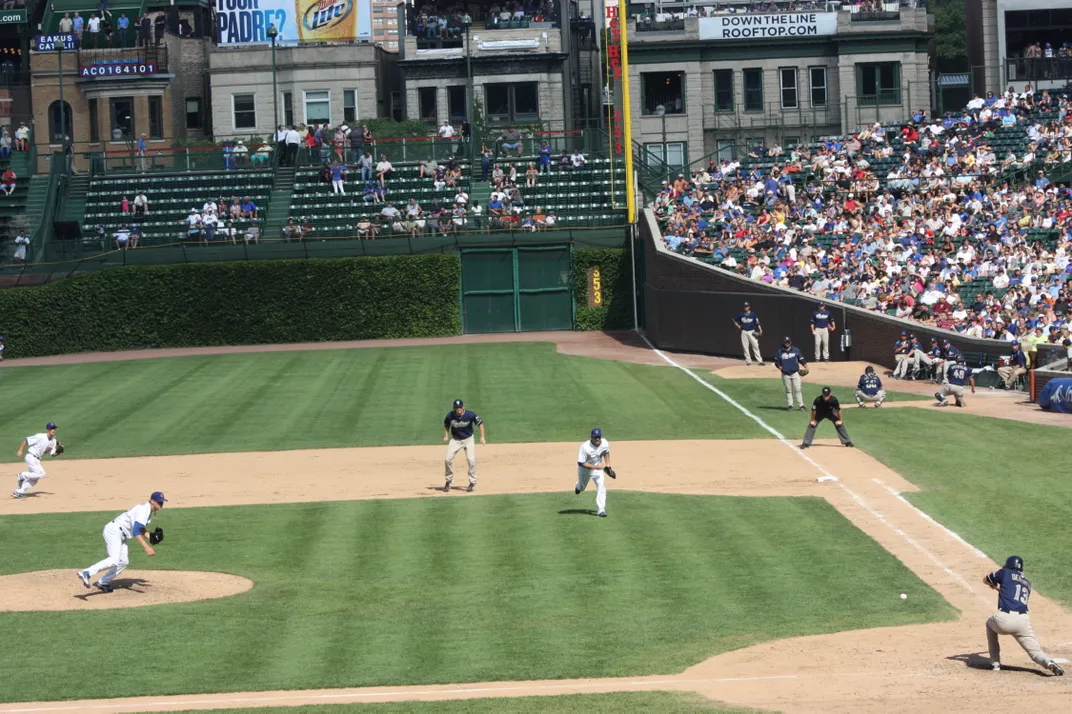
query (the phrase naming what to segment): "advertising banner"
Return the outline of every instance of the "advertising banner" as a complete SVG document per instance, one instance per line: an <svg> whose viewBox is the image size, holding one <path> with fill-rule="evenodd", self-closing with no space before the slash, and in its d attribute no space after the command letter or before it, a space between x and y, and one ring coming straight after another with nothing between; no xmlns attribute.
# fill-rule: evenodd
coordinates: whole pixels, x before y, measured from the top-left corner
<svg viewBox="0 0 1072 714"><path fill-rule="evenodd" d="M371 40L371 0L216 0L217 28L217 44L230 45L271 42L266 31L274 24L278 32L276 41L283 44L364 41Z"/></svg>
<svg viewBox="0 0 1072 714"><path fill-rule="evenodd" d="M0 11L0 24L25 24L27 21L27 11L24 9L10 9L6 10Z"/></svg>
<svg viewBox="0 0 1072 714"><path fill-rule="evenodd" d="M80 66L79 76L85 78L157 74L157 62L145 62L137 60L116 60L118 61L103 62Z"/></svg>
<svg viewBox="0 0 1072 714"><path fill-rule="evenodd" d="M61 41L64 50L75 50L77 47L77 36L73 33L69 34L37 35L31 48L40 52L46 52L55 50L54 44L57 39Z"/></svg>
<svg viewBox="0 0 1072 714"><path fill-rule="evenodd" d="M760 39L806 37L833 35L837 33L837 13L814 12L808 13L755 14L747 13L699 18L699 36L701 40L717 40Z"/></svg>

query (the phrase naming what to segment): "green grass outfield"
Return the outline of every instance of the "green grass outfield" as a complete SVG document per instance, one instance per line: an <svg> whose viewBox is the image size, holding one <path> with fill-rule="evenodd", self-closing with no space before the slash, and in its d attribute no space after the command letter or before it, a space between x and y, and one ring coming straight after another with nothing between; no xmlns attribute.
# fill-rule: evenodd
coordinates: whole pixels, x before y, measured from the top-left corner
<svg viewBox="0 0 1072 714"><path fill-rule="evenodd" d="M221 570L253 579L254 590L232 598L124 610L0 613L0 632L17 647L0 648L0 700L22 701L230 691L672 674L715 654L766 640L849 629L949 620L956 612L942 597L819 498L741 498L612 492L607 520L569 511L591 507L591 495L559 494L484 496L462 499L412 499L166 510L158 518L170 536L152 561L132 548L132 569ZM103 555L100 527L113 513L71 513L8 517L0 520L0 542L20 544L0 551L0 574L57 568L71 569L72 595L82 591L73 572ZM62 672L62 676L28 676L28 662L36 672ZM853 573L834 582L817 573Z"/></svg>
<svg viewBox="0 0 1072 714"><path fill-rule="evenodd" d="M657 712L664 714L703 712L707 714L745 714L756 710L731 708L696 694L672 692L624 692L620 693L585 694L456 700L388 703L372 703L243 709L190 710L176 714L205 714L226 712L233 714L499 714L506 712L516 714L621 714Z"/></svg>
<svg viewBox="0 0 1072 714"><path fill-rule="evenodd" d="M56 420L71 458L441 443L443 418L455 398L462 398L486 420L489 439L498 442L582 441L594 425L602 427L610 439L765 438L767 433L731 409L719 405L691 379L676 369L560 355L550 343L497 344L262 353L7 369L0 371L0 446L0 460L12 461L19 440Z"/></svg>

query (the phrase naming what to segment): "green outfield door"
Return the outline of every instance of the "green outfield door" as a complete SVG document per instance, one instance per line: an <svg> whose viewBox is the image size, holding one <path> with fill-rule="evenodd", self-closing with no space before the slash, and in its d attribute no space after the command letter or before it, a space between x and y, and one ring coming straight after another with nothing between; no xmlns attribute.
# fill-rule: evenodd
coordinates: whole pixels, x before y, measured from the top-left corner
<svg viewBox="0 0 1072 714"><path fill-rule="evenodd" d="M461 255L462 265L462 292L463 330L467 334L573 329L574 307L570 282L571 270L571 246L561 246L463 250Z"/></svg>

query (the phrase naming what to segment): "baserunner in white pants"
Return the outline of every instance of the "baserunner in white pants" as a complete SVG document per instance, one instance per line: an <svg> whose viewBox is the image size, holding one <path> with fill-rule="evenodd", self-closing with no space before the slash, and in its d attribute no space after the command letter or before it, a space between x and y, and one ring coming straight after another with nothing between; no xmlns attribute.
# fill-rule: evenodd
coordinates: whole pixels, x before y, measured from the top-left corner
<svg viewBox="0 0 1072 714"><path fill-rule="evenodd" d="M1056 675L1064 675L1064 670L1043 651L1037 637L1033 631L1028 614L1028 604L1031 593L1031 584L1023 574L1023 559L1016 555L1008 557L1004 567L985 576L983 580L990 588L999 592L998 610L986 622L988 646L992 669L996 671L1001 669L999 635L1012 635L1033 661L1049 670Z"/></svg>
<svg viewBox="0 0 1072 714"><path fill-rule="evenodd" d="M157 491L151 494L149 501L137 505L108 523L103 530L108 557L85 569L75 573L87 589L91 586L90 579L101 570L106 570L95 586L104 592L113 592L112 582L127 566L129 562L127 541L133 538L139 542L149 557L155 556L155 551L148 541L148 526L154 513L163 508L166 500L162 492Z"/></svg>
<svg viewBox="0 0 1072 714"><path fill-rule="evenodd" d="M594 482L597 488L596 503L598 516L606 518L606 492L604 479L605 469L610 468L609 455L609 442L603 439L601 429L593 428L590 435L590 439L580 444L578 455L578 478L575 488L575 494L579 494L584 490L590 481Z"/></svg>
<svg viewBox="0 0 1072 714"><path fill-rule="evenodd" d="M468 475L469 485L466 490L470 492L474 491L477 482L476 473L476 457L473 431L475 426L479 427L481 445L486 445L484 424L482 419L475 413L464 408L464 403L460 398L453 402L452 411L447 414L444 420L444 432L443 441L448 443L445 465L446 482L443 491L450 492L453 479L453 463L459 450L464 450L468 464Z"/></svg>
<svg viewBox="0 0 1072 714"><path fill-rule="evenodd" d="M46 432L26 437L20 445L17 451L17 456L22 458L25 450L24 461L27 469L17 475L17 489L11 494L15 498L25 498L28 491L47 475L41 464L41 457L47 452L54 457L58 455L57 450L58 443L55 438L57 427L56 423L50 422L46 426Z"/></svg>

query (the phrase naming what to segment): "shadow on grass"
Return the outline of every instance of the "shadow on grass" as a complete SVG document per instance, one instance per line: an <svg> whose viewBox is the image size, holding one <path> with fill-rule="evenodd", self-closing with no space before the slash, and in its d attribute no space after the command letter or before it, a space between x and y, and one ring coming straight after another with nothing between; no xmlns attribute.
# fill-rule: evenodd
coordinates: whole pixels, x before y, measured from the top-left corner
<svg viewBox="0 0 1072 714"><path fill-rule="evenodd" d="M558 515L582 515L597 516L597 509L566 509L558 511Z"/></svg>
<svg viewBox="0 0 1072 714"><path fill-rule="evenodd" d="M980 653L967 653L948 657L949 660L964 662L968 668L991 671L991 661L988 655ZM1027 673L1043 677L1054 676L1046 672L1038 669L1007 665L1002 665L1000 672L1014 672ZM999 673L995 672L995 676L999 676Z"/></svg>
<svg viewBox="0 0 1072 714"><path fill-rule="evenodd" d="M117 578L111 582L113 590L124 589L135 593L144 594L147 588L151 586L151 582L147 580L139 578ZM93 598L112 594L99 589L95 586L88 592L76 595L74 597L83 601Z"/></svg>

